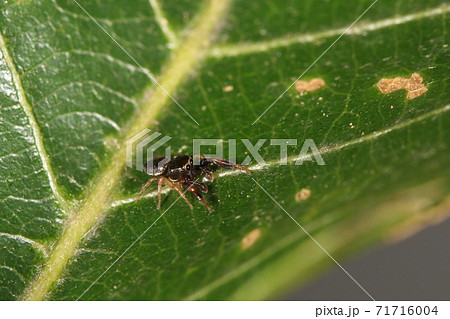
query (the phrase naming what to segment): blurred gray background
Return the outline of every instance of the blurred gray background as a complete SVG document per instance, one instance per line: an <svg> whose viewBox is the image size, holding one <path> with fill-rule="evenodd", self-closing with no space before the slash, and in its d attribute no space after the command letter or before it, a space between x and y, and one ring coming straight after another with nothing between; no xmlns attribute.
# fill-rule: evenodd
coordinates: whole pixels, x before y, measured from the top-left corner
<svg viewBox="0 0 450 319"><path fill-rule="evenodd" d="M437 225L429 227L424 230L405 240L392 245L376 248L346 260L340 263L376 300L450 300L450 219ZM370 300L367 296L341 269L336 266L309 284L301 288L290 292L280 298L280 300Z"/></svg>

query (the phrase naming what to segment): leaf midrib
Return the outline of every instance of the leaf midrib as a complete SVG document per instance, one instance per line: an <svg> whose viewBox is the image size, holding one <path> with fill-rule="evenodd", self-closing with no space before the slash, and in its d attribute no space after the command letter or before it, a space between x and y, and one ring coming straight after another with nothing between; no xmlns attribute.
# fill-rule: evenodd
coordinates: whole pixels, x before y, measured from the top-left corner
<svg viewBox="0 0 450 319"><path fill-rule="evenodd" d="M24 297L25 300L43 300L53 284L58 278L75 251L84 234L95 224L100 221L110 205L111 200L110 195L118 180L126 162L126 154L125 141L140 131L150 126L154 121L169 98L163 90L153 89L150 97L143 102L143 107L123 135L122 143L105 170L97 179L95 184L87 193L86 199L80 208L73 213L73 217L68 220L60 240L53 250L44 268L35 281L28 289ZM186 77L193 68L203 57L205 51L210 44L208 40L216 30L216 24L225 14L232 0L213 0L205 4L196 18L192 29L187 32L187 36L173 53L172 57L160 79L159 83L167 92L173 92Z"/></svg>

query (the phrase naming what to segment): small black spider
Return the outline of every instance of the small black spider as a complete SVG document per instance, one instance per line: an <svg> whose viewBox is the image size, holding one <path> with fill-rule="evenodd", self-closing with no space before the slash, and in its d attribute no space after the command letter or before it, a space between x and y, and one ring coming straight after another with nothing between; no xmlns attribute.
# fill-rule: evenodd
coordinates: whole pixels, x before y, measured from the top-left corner
<svg viewBox="0 0 450 319"><path fill-rule="evenodd" d="M201 202L210 212L213 209L206 203L198 189L203 193L207 193L208 189L207 185L197 181L203 175L207 180L212 181L213 177L211 171L212 165L215 164L228 169L238 168L250 175L250 170L242 166L223 159L206 157L202 155L199 156L199 164L194 166L194 157L187 155L175 155L173 159L168 160L163 156L156 156L151 160L144 164L145 172L152 177L147 182L141 189L137 199L139 199L144 191L150 186L153 181L158 181L158 204L157 208L159 209L161 204L161 191L163 184L172 189L176 190L189 206L192 210L193 206L189 201L182 190L183 188L194 194L197 200Z"/></svg>

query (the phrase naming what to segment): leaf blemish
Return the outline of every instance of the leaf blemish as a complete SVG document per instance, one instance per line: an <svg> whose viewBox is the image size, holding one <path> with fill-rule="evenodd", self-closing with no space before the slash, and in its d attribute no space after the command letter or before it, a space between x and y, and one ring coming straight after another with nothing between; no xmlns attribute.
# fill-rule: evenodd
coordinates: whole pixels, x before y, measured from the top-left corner
<svg viewBox="0 0 450 319"><path fill-rule="evenodd" d="M381 93L386 94L399 90L404 89L407 91L407 99L410 100L414 99L422 95L428 91L427 87L422 83L424 78L417 73L413 73L409 79L404 77L386 78L382 78L377 84L378 89Z"/></svg>
<svg viewBox="0 0 450 319"><path fill-rule="evenodd" d="M226 86L222 88L223 92L230 92L234 90L234 87L231 85L227 85L229 86Z"/></svg>
<svg viewBox="0 0 450 319"><path fill-rule="evenodd" d="M307 92L313 92L325 86L325 82L323 79L319 78L315 78L309 81L297 81L295 84L295 90L302 94L306 93Z"/></svg>
<svg viewBox="0 0 450 319"><path fill-rule="evenodd" d="M260 237L262 232L260 228L258 228L250 232L243 238L241 242L241 246L242 250L246 250L253 246Z"/></svg>
<svg viewBox="0 0 450 319"><path fill-rule="evenodd" d="M295 198L296 202L299 202L307 200L310 196L311 194L311 190L309 189L303 188L305 189L302 189L298 192L296 193Z"/></svg>

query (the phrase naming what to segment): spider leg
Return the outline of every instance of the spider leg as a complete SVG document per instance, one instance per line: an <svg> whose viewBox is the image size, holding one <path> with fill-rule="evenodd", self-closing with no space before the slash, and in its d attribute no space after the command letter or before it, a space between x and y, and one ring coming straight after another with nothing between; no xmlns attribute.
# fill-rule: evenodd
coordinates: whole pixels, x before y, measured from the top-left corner
<svg viewBox="0 0 450 319"><path fill-rule="evenodd" d="M248 169L243 166L239 165L229 161L217 158L209 158L208 156L207 160L208 160L215 164L225 168L230 169L238 168L248 174L252 173L248 170Z"/></svg>
<svg viewBox="0 0 450 319"><path fill-rule="evenodd" d="M191 182L191 183L199 188L201 192L206 193L208 192L208 188L206 184L199 182L193 181L195 182Z"/></svg>
<svg viewBox="0 0 450 319"><path fill-rule="evenodd" d="M206 202L203 198L201 194L198 190L193 184L194 183L188 184L190 183L184 183L183 185L189 192L193 193L197 200L203 204L209 211L211 211L213 210Z"/></svg>
<svg viewBox="0 0 450 319"><path fill-rule="evenodd" d="M158 182L158 202L157 209L160 209L161 203L161 195L162 187L164 183L164 177L161 177Z"/></svg>
<svg viewBox="0 0 450 319"><path fill-rule="evenodd" d="M152 182L157 180L161 178L158 177L153 177L149 179L146 183L147 184L144 184L139 193L136 200L139 200L142 195L143 192L150 186Z"/></svg>
<svg viewBox="0 0 450 319"><path fill-rule="evenodd" d="M189 201L182 190L179 184L175 182L175 183L166 178L163 178L165 184L169 187L177 191L179 194L185 201L192 210L193 208L193 206Z"/></svg>

